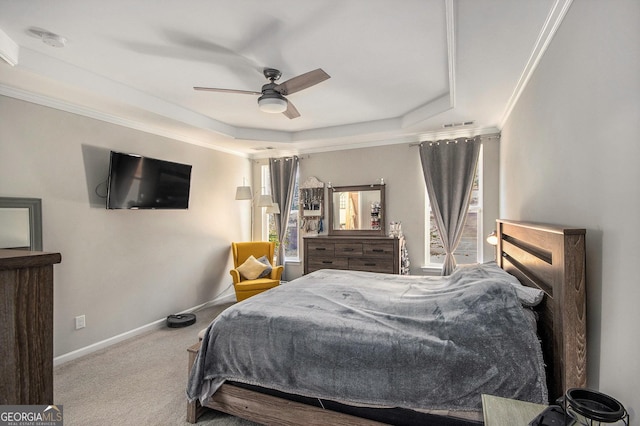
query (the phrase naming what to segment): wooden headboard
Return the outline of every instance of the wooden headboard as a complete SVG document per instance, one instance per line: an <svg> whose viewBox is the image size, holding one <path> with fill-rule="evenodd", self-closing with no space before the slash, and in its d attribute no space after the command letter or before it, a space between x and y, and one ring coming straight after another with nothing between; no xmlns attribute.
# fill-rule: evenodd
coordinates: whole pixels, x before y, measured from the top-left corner
<svg viewBox="0 0 640 426"><path fill-rule="evenodd" d="M497 248L497 262L505 270L518 278L525 285L541 289L546 293L543 302L536 308L539 316L538 331L542 342L544 359L547 366L547 381L551 403L565 393L568 388L586 386L586 315L585 272L585 229L503 220L497 220L498 243Z"/></svg>

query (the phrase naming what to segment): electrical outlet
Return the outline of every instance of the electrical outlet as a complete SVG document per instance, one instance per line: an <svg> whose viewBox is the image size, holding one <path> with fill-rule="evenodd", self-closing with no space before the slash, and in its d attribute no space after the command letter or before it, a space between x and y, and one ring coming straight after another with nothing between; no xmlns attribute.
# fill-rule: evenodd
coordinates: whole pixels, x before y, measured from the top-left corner
<svg viewBox="0 0 640 426"><path fill-rule="evenodd" d="M75 329L78 330L84 328L85 328L86 324L85 315L83 315L75 317Z"/></svg>

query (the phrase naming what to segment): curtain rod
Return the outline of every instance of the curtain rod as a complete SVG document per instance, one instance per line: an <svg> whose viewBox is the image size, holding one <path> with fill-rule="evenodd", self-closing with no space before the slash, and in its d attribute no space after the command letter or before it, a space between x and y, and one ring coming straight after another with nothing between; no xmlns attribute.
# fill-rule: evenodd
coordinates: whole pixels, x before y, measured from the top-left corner
<svg viewBox="0 0 640 426"><path fill-rule="evenodd" d="M289 161L295 158L296 158L299 160L302 158L296 155L292 155L294 156L288 156L284 157L274 158L270 157L269 160L272 160L276 162L279 161Z"/></svg>
<svg viewBox="0 0 640 426"><path fill-rule="evenodd" d="M477 138L480 138L481 142L483 140L489 140L498 139L498 140L502 137L498 134L493 134L489 135L480 135L471 137L467 137L447 138L428 141L428 140L409 144L410 147L419 146L423 143L428 142L430 143L444 141L453 141L459 139L464 139L462 138L469 140Z"/></svg>

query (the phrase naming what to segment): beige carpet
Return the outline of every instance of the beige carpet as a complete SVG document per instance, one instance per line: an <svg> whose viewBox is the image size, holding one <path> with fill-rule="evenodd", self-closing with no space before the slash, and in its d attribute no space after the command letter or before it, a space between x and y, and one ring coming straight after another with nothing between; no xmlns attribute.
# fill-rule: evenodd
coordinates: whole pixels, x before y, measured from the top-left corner
<svg viewBox="0 0 640 426"><path fill-rule="evenodd" d="M221 305L198 311L196 324L183 328L164 328L150 332L56 367L54 371L54 403L63 405L64 421L65 426L118 425L189 425L186 421L186 398L185 393L188 367L187 348L197 341L197 333L208 325L211 320L229 305ZM201 418L198 424L208 426L248 426L254 423L220 413L210 411Z"/></svg>

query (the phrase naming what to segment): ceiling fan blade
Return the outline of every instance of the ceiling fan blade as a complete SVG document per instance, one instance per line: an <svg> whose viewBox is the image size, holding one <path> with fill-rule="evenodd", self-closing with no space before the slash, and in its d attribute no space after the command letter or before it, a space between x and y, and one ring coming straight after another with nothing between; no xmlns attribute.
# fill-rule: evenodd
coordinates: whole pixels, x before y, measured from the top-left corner
<svg viewBox="0 0 640 426"><path fill-rule="evenodd" d="M287 100L287 108L283 113L284 115L290 119L294 119L301 116L300 115L300 114L296 108L292 103L291 101Z"/></svg>
<svg viewBox="0 0 640 426"><path fill-rule="evenodd" d="M288 95L310 87L330 78L330 76L320 68L317 69L292 78L274 87L274 90L283 95Z"/></svg>
<svg viewBox="0 0 640 426"><path fill-rule="evenodd" d="M229 89L216 88L204 87L194 87L193 86L194 90L201 91L206 91L219 92L228 93L245 94L258 95L262 95L262 93L260 92L243 90Z"/></svg>

